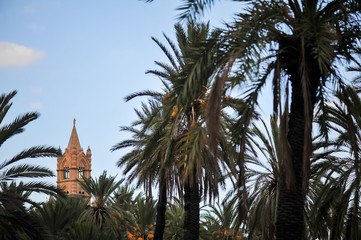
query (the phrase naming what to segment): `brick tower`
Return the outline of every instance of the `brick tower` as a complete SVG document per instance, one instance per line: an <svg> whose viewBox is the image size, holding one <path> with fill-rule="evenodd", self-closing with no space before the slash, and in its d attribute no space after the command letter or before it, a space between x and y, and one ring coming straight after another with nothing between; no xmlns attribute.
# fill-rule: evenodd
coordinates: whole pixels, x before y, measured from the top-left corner
<svg viewBox="0 0 361 240"><path fill-rule="evenodd" d="M64 189L65 193L71 195L80 195L84 197L89 196L78 184L77 180L83 181L82 179L83 175L86 178L90 178L91 174L91 151L89 146L85 155L81 147L75 126L75 118L74 123L70 138L68 145L63 154L63 155L57 158L57 183L60 188Z"/></svg>

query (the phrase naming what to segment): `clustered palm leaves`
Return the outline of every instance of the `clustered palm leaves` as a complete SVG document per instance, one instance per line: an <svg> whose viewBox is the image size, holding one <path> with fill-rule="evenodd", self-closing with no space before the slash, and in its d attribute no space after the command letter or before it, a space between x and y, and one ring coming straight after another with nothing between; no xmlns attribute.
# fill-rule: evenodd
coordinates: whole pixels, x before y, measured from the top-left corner
<svg viewBox="0 0 361 240"><path fill-rule="evenodd" d="M115 177L107 176L107 172L105 170L99 177L98 179L90 178L84 178L84 182L79 181L79 185L90 195L90 198L93 198L92 206L88 208L88 210L83 213L83 218L87 219L92 218L94 222L102 226L106 219L111 217L112 209L109 208L110 204L109 203L111 196L119 186L123 180L116 181Z"/></svg>

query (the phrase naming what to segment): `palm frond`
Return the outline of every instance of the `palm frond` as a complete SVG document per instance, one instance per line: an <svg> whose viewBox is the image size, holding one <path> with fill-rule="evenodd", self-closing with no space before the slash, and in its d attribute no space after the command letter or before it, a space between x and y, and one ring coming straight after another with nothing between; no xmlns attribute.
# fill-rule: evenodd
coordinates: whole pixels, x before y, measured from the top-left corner
<svg viewBox="0 0 361 240"><path fill-rule="evenodd" d="M23 126L25 126L32 121L38 118L39 114L35 112L31 112L20 116L16 117L14 121L0 128L0 146L6 141L15 135L23 132L24 130Z"/></svg>
<svg viewBox="0 0 361 240"><path fill-rule="evenodd" d="M195 19L198 14L203 14L204 10L211 7L211 6L214 2L214 0L183 0L183 5L182 5L176 9L182 12L178 15L178 19L183 20L188 19Z"/></svg>
<svg viewBox="0 0 361 240"><path fill-rule="evenodd" d="M39 178L43 177L47 177L54 176L53 172L50 169L43 167L26 164L19 164L21 165L14 166L6 169L2 169L1 173L0 174L0 181L4 181L15 180L18 178L34 178L39 177Z"/></svg>
<svg viewBox="0 0 361 240"><path fill-rule="evenodd" d="M11 159L4 162L0 164L0 170L12 164L24 159L30 158L49 157L57 157L59 154L59 150L53 147L43 146L36 146L28 149L24 150L15 156Z"/></svg>

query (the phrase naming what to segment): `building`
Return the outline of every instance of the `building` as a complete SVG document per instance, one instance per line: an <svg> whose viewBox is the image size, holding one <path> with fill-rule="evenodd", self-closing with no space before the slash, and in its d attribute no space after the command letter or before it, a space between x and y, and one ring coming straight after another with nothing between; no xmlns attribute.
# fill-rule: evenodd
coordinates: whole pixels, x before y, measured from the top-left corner
<svg viewBox="0 0 361 240"><path fill-rule="evenodd" d="M81 147L75 126L75 118L74 123L69 142L67 147L64 152L61 156L57 158L57 184L60 188L64 189L65 193L71 195L80 195L84 197L86 196L89 197L89 195L79 186L78 180L83 181L83 177L90 178L91 174L91 151L89 147L88 148L85 155Z"/></svg>

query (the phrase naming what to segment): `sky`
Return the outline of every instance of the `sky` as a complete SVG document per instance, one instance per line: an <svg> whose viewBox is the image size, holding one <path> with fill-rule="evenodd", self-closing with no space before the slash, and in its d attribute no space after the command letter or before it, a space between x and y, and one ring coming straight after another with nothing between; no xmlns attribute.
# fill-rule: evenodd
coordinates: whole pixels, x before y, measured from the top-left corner
<svg viewBox="0 0 361 240"><path fill-rule="evenodd" d="M178 22L176 8L181 5L181 0L156 0L152 3L135 0L110 0L104 1L16 0L0 0L0 78L1 94L17 90L18 94L13 98L13 105L3 122L12 122L18 115L33 111L39 112L40 118L27 125L25 132L15 136L0 147L0 161L6 160L28 147L39 145L48 145L59 147L64 151L68 144L75 117L77 131L82 148L86 151L89 145L92 151L92 177L98 177L105 169L110 174L122 178L122 172L115 164L125 152L121 151L110 152L110 148L117 143L130 137L127 133L118 131L120 126L129 126L136 118L133 108L139 108L141 99L125 102L124 97L132 93L148 89L161 91L161 83L158 78L144 73L148 70L156 69L154 61L166 61L165 57L157 45L150 38L155 37L165 43L163 33L174 39L174 24ZM221 27L223 22L231 20L235 12L241 8L240 4L230 1L216 1L215 7L206 13L205 19L210 21L210 25ZM45 166L56 172L56 158L44 158L27 161ZM46 181L56 184L56 177L46 179ZM45 195L36 200L45 201Z"/></svg>

